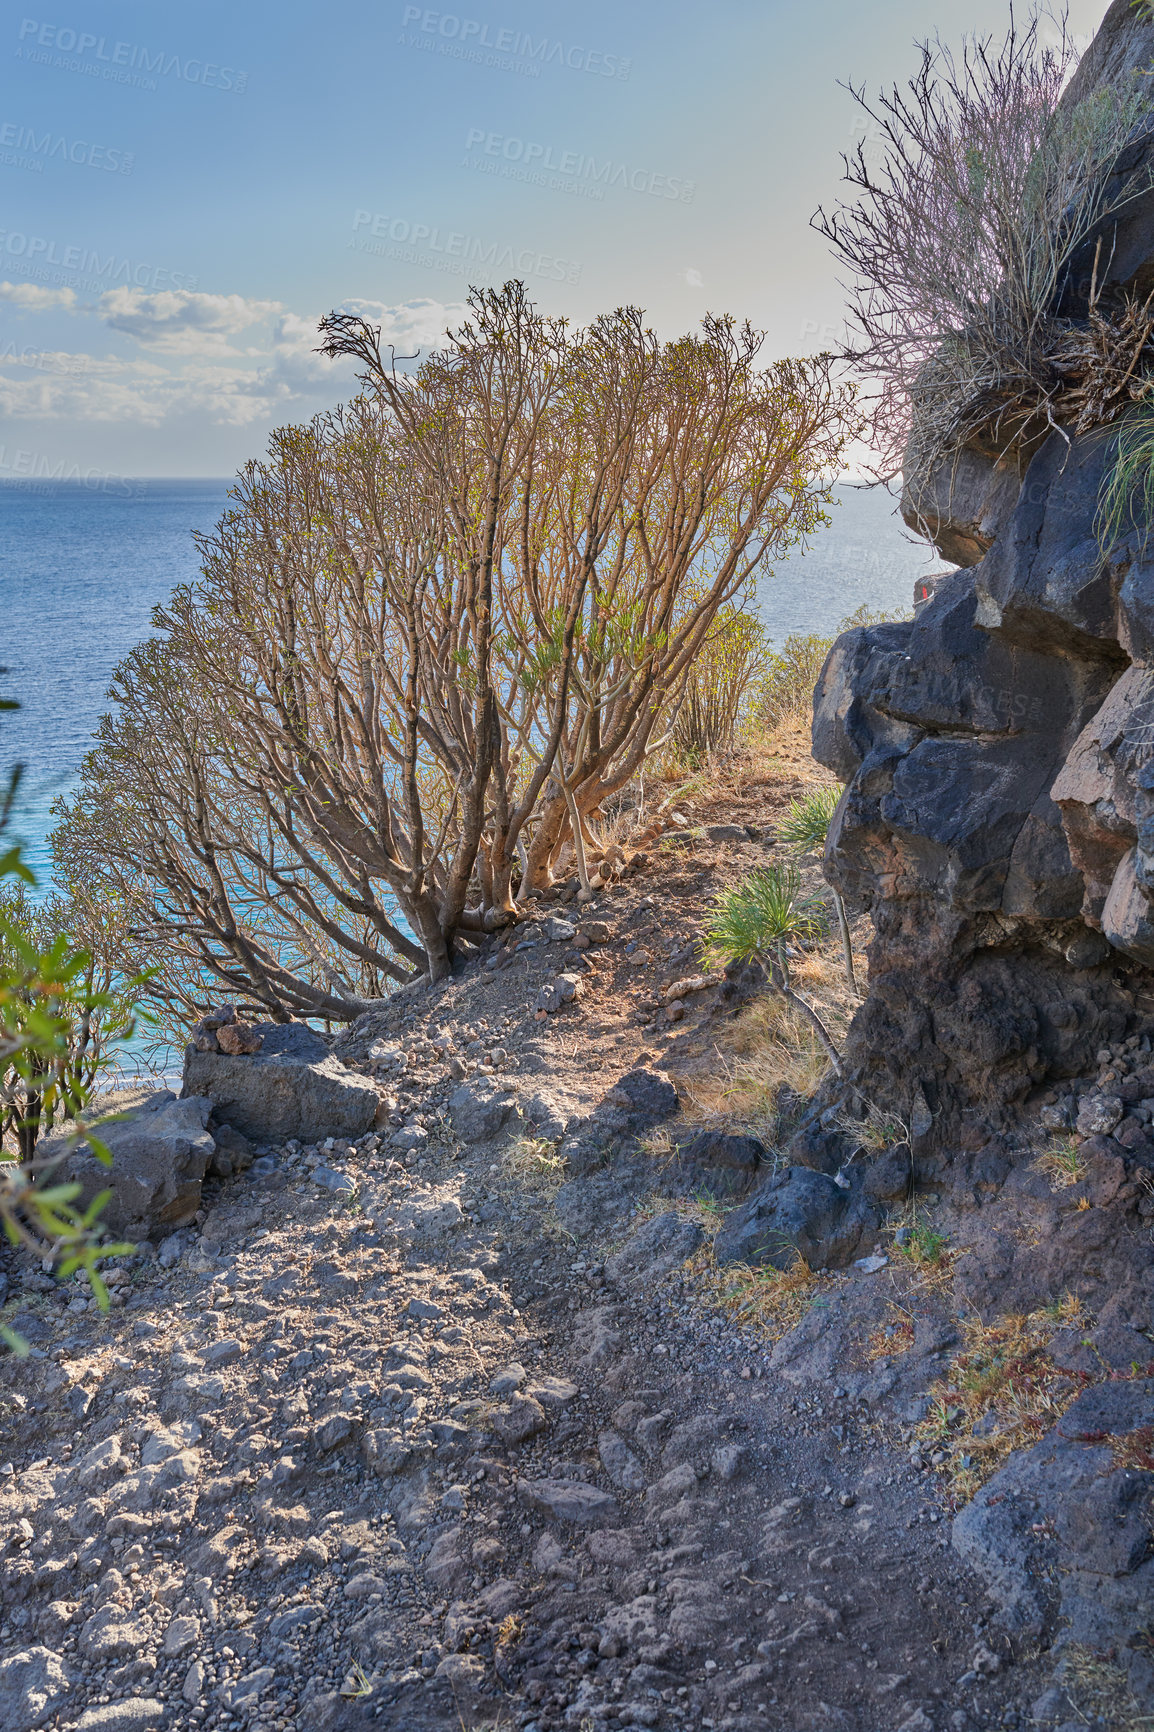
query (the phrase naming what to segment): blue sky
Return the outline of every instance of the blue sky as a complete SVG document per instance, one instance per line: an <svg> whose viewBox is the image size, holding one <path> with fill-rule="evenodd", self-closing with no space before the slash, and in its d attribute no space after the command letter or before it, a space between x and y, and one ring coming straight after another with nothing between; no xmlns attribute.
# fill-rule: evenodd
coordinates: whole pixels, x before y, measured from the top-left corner
<svg viewBox="0 0 1154 1732"><path fill-rule="evenodd" d="M0 475L224 476L262 449L270 427L306 416L350 393L351 373L313 354L317 319L334 305L366 309L401 346L428 345L455 317L469 282L523 275L543 307L581 321L615 304L639 303L666 337L694 326L705 311L728 310L767 329L767 353L806 352L837 340L843 303L832 262L807 218L837 195L839 156L862 132L841 79L874 87L913 71L915 37L1004 28L1004 0L833 0L821 7L785 0L647 0L624 8L597 0L466 0L457 12L377 0L321 5L98 5L89 0L21 0L0 23ZM1072 0L1069 23L1077 35L1093 31L1104 0Z"/></svg>

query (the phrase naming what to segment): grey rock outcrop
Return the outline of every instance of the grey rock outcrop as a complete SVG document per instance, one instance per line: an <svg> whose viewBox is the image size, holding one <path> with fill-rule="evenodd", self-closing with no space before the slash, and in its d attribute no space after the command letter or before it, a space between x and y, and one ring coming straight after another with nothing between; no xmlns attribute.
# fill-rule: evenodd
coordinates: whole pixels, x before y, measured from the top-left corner
<svg viewBox="0 0 1154 1732"><path fill-rule="evenodd" d="M516 1098L493 1078L482 1077L476 1081L464 1084L453 1092L448 1103L453 1131L466 1143L475 1143L495 1138L504 1129L516 1110Z"/></svg>
<svg viewBox="0 0 1154 1732"><path fill-rule="evenodd" d="M1004 1626L1018 1636L1048 1641L1064 1625L1066 1641L1097 1651L1114 1648L1119 1626L1139 1625L1154 1593L1154 1566L1146 1508L1154 1483L1154 1473L1119 1460L1129 1438L1146 1438L1154 1419L1154 1380L1142 1379L1092 1389L1079 1396L1052 1431L1034 1447L1017 1451L953 1521L953 1546L982 1576ZM1154 1661L1140 1642L1118 1650L1134 1695L1141 1703L1154 1699Z"/></svg>
<svg viewBox="0 0 1154 1732"><path fill-rule="evenodd" d="M880 1216L867 1198L838 1184L831 1176L803 1167L792 1167L774 1177L729 1216L713 1244L717 1262L789 1269L800 1257L813 1269L846 1267L857 1254L864 1235L876 1227Z"/></svg>
<svg viewBox="0 0 1154 1732"><path fill-rule="evenodd" d="M901 513L909 528L932 541L947 561L962 568L974 565L986 554L1015 504L1021 487L1022 476L1017 457L997 459L977 450L966 449L953 460L938 461L926 476L907 476L901 500Z"/></svg>
<svg viewBox="0 0 1154 1732"><path fill-rule="evenodd" d="M191 1043L185 1054L182 1096L209 1096L218 1117L246 1137L263 1142L299 1137L360 1136L375 1123L381 1099L374 1085L333 1057L323 1039L305 1024L255 1024L262 1039L260 1050L248 1056L198 1051Z"/></svg>
<svg viewBox="0 0 1154 1732"><path fill-rule="evenodd" d="M98 1135L113 1157L111 1166L105 1166L83 1142L70 1151L65 1136L44 1139L36 1152L46 1158L62 1157L49 1171L46 1183L80 1182L82 1206L107 1188L112 1194L101 1215L102 1224L119 1235L148 1236L157 1230L169 1232L191 1221L200 1205L201 1183L215 1152L215 1142L207 1127L213 1102L200 1094L178 1100L171 1091L160 1090L115 1122L100 1127Z"/></svg>

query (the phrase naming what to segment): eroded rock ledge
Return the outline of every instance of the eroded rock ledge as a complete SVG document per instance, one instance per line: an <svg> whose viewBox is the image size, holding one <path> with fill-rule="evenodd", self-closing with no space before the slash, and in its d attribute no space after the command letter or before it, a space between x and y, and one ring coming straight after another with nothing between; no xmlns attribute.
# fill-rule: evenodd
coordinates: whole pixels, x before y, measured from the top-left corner
<svg viewBox="0 0 1154 1732"><path fill-rule="evenodd" d="M896 1105L921 1123L926 1147L971 1146L1043 1084L1093 1069L1097 1051L1140 1025L1154 957L1154 671L1154 568L1133 542L1106 559L1099 548L1094 525L1108 442L1098 436L1072 444L1055 432L1030 464L1016 504L984 559L942 584L914 621L851 631L838 640L816 690L814 754L849 783L829 837L826 873L851 901L869 908L876 923L869 996L851 1031L850 1058L854 1081L867 1097Z"/></svg>

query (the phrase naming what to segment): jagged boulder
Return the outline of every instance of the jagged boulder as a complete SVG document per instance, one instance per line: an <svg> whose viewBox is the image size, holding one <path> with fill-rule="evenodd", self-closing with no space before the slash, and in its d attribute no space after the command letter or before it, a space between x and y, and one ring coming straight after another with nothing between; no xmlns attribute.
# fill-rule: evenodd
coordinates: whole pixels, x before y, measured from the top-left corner
<svg viewBox="0 0 1154 1732"><path fill-rule="evenodd" d="M108 1188L113 1193L100 1218L112 1232L130 1237L147 1237L158 1231L170 1232L192 1220L201 1204L201 1182L215 1153L215 1141L207 1127L213 1102L202 1095L177 1100L173 1092L161 1089L127 1112L119 1121L100 1126L98 1135L113 1156L111 1167L101 1163L85 1143L69 1151L63 1135L42 1140L36 1153L49 1159L62 1155L43 1181L47 1183L80 1182L82 1204L86 1204L98 1193Z"/></svg>
<svg viewBox="0 0 1154 1732"><path fill-rule="evenodd" d="M261 1038L260 1050L246 1056L197 1051L193 1043L186 1048L182 1096L209 1096L219 1120L255 1141L281 1141L298 1136L316 1140L331 1136L358 1137L374 1124L382 1101L375 1085L334 1058L324 1040L304 1023L254 1025Z"/></svg>
<svg viewBox="0 0 1154 1732"><path fill-rule="evenodd" d="M450 1119L455 1134L468 1144L492 1139L500 1134L514 1114L517 1104L516 1097L493 1078L483 1077L456 1088L449 1100Z"/></svg>
<svg viewBox="0 0 1154 1732"><path fill-rule="evenodd" d="M928 473L906 475L901 501L901 513L909 528L931 540L948 562L963 567L973 566L986 554L1016 501L1021 487L1021 470L1016 455L999 460L976 449L964 449L957 457L932 464Z"/></svg>
<svg viewBox="0 0 1154 1732"><path fill-rule="evenodd" d="M875 1230L880 1217L868 1199L825 1174L803 1167L791 1167L774 1176L728 1218L713 1244L716 1261L789 1269L800 1257L813 1269L846 1267L854 1258L865 1234Z"/></svg>
<svg viewBox="0 0 1154 1732"><path fill-rule="evenodd" d="M826 845L826 875L875 919L872 989L847 1042L851 1070L866 1095L907 1109L914 1089L923 1089L941 1147L955 1136L975 1102L994 1112L1022 1099L1047 1075L1073 1075L1093 1064L1096 1049L1122 1034L1131 1008L1110 965L1147 956L1143 846L1147 766L1151 683L1144 666L1128 667L1125 647L1137 643L1147 586L1136 574L1134 550L1103 558L1094 528L1108 443L1096 438L1067 444L1055 433L1030 464L1017 506L982 564L943 583L912 622L853 631L836 644L815 693L814 754L850 782Z"/></svg>

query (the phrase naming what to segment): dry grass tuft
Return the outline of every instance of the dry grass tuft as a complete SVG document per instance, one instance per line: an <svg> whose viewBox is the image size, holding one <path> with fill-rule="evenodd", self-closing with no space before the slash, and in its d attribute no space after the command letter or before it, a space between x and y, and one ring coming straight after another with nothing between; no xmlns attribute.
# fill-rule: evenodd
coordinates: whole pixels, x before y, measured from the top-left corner
<svg viewBox="0 0 1154 1732"><path fill-rule="evenodd" d="M1078 1183L1084 1175L1086 1163L1080 1152L1079 1145L1071 1135L1054 1140L1035 1162L1036 1168L1048 1176L1055 1190L1066 1189Z"/></svg>
<svg viewBox="0 0 1154 1732"><path fill-rule="evenodd" d="M724 1313L734 1325L758 1334L769 1344L774 1344L798 1324L813 1302L820 1281L800 1255L787 1271L734 1264L718 1265L709 1242L686 1266L700 1300L710 1309Z"/></svg>
<svg viewBox="0 0 1154 1732"><path fill-rule="evenodd" d="M891 1302L888 1319L873 1330L868 1339L865 1357L870 1363L884 1357L893 1358L902 1355L914 1345L915 1325L912 1315L896 1303Z"/></svg>
<svg viewBox="0 0 1154 1732"><path fill-rule="evenodd" d="M567 1166L565 1157L559 1153L556 1144L542 1138L521 1137L512 1143L502 1156L500 1177L540 1196L552 1196L566 1182Z"/></svg>
<svg viewBox="0 0 1154 1732"><path fill-rule="evenodd" d="M716 1063L712 1071L685 1077L683 1085L688 1101L689 1120L749 1132L772 1146L784 1135L796 1107L815 1092L829 1063L812 1029L783 999L767 993L745 1008L726 1032L726 1049L714 1048Z"/></svg>
<svg viewBox="0 0 1154 1732"><path fill-rule="evenodd" d="M1154 1713L1146 1713L1133 1695L1125 1675L1119 1667L1083 1646L1072 1644L1064 1649L1060 1680L1082 1723L1109 1728L1111 1732L1154 1732Z"/></svg>
<svg viewBox="0 0 1154 1732"><path fill-rule="evenodd" d="M1009 1316L989 1325L974 1317L964 1323L964 1344L945 1376L931 1388L932 1409L916 1434L946 1455L939 1467L957 1504L966 1503L1015 1450L1037 1443L1090 1381L1086 1374L1066 1372L1055 1364L1048 1351L1055 1333L1063 1327L1086 1327L1090 1321L1080 1301L1069 1294L1060 1303L1026 1316Z"/></svg>
<svg viewBox="0 0 1154 1732"><path fill-rule="evenodd" d="M640 1214L643 1220L656 1214L673 1212L700 1225L706 1235L705 1243L683 1267L679 1277L696 1302L705 1310L724 1313L736 1326L760 1335L767 1344L774 1344L800 1321L814 1300L818 1288L831 1285L820 1280L799 1255L788 1270L718 1263L712 1246L725 1218L735 1205L701 1190L692 1197L650 1198Z"/></svg>

